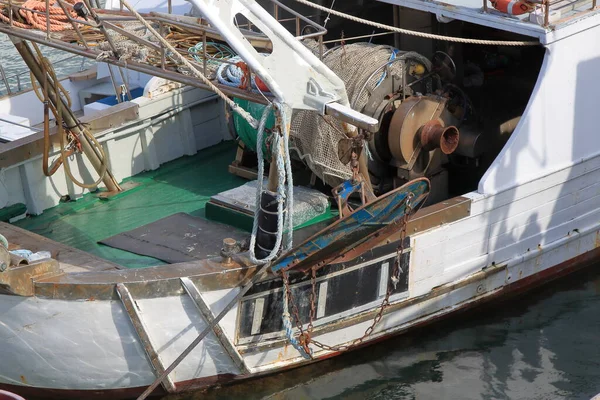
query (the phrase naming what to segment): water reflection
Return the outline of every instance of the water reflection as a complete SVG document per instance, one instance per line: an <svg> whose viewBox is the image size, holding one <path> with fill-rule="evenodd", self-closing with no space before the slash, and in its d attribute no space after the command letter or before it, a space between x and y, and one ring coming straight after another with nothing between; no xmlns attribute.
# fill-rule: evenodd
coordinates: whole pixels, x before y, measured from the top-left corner
<svg viewBox="0 0 600 400"><path fill-rule="evenodd" d="M505 303L441 323L412 334L403 336L330 360L299 369L253 381L185 396L169 397L169 400L244 399L371 399L589 399L600 391L600 348L598 344L600 336L600 269L593 267L589 269Z"/></svg>

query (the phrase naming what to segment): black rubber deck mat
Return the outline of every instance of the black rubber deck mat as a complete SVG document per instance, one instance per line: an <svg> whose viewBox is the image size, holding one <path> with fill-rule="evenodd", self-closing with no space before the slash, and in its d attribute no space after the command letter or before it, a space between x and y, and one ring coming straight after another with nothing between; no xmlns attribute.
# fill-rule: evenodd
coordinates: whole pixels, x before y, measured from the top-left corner
<svg viewBox="0 0 600 400"><path fill-rule="evenodd" d="M141 227L110 237L99 242L105 245L140 255L149 256L170 263L185 262L219 256L223 238L235 238L240 243L249 237L249 233L237 229L227 225L211 221L184 213L177 213Z"/></svg>

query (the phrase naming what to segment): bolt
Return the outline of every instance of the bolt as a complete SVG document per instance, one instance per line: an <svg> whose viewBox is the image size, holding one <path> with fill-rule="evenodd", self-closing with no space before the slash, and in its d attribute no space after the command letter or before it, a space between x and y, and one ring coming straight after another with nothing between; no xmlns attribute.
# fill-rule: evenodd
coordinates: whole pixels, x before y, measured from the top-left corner
<svg viewBox="0 0 600 400"><path fill-rule="evenodd" d="M237 244L237 240L230 238L225 238L223 241L223 246L221 250L222 262L225 266L231 264L232 260L232 256Z"/></svg>
<svg viewBox="0 0 600 400"><path fill-rule="evenodd" d="M237 243L238 242L234 239L230 238L227 238L223 240L223 249L226 251L233 251Z"/></svg>

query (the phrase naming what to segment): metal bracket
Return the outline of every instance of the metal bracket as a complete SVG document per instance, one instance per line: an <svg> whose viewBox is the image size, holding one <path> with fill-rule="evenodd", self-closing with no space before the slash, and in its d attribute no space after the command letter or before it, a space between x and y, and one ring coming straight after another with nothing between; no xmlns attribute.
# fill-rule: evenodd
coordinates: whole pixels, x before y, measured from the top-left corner
<svg viewBox="0 0 600 400"><path fill-rule="evenodd" d="M254 0L189 0L221 35L246 63L252 72L259 76L277 100L293 109L311 110L332 116L344 122L372 132L377 132L378 121L352 109L350 106L344 82L312 52L300 42L272 16ZM268 56L260 55L234 23L237 14L242 15L271 40L273 51Z"/></svg>
<svg viewBox="0 0 600 400"><path fill-rule="evenodd" d="M339 100L339 96L337 96L333 93L328 92L322 88L322 87L314 78L310 78L307 83L306 94L304 97L304 103L312 107L317 110L320 114L324 115L326 112L326 104Z"/></svg>
<svg viewBox="0 0 600 400"><path fill-rule="evenodd" d="M314 110L313 106L306 104L304 100L307 84L311 78L318 84L322 91L334 94L342 104L349 104L344 82L324 64L321 60L299 41L272 16L255 0L189 0L224 38L249 67L268 87L278 101L285 104L294 109ZM240 30L235 24L235 19L238 14L242 15L271 40L273 50L271 54L265 56L260 54L244 36Z"/></svg>
<svg viewBox="0 0 600 400"><path fill-rule="evenodd" d="M359 180L347 180L332 190L332 193L338 204L339 216L340 219L350 215L353 211L348 204L348 199L353 193L360 192L362 205L366 204L367 198L366 191L368 190L366 186L362 180L358 179Z"/></svg>

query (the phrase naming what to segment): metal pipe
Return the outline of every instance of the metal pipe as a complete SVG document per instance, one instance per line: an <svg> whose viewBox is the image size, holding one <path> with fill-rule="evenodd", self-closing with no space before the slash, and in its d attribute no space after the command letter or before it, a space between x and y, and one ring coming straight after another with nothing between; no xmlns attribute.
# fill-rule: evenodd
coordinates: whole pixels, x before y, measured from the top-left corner
<svg viewBox="0 0 600 400"><path fill-rule="evenodd" d="M89 49L89 44L88 46L87 42L81 32L78 25L74 22L71 16L71 15L63 4L61 0L57 0L57 2L61 8L76 32L76 33L86 49Z"/></svg>
<svg viewBox="0 0 600 400"><path fill-rule="evenodd" d="M119 54L113 41L103 24L95 10L90 6L89 0L83 0L90 14L96 23L99 30L103 33L113 52L115 58L119 58Z"/></svg>
<svg viewBox="0 0 600 400"><path fill-rule="evenodd" d="M178 73L139 63L131 60L126 61L120 61L116 57L103 60L105 63L123 67L151 75L156 76L203 89L209 89L209 87L196 78ZM96 59L101 52L94 49L86 50L79 46L74 46L52 38L48 40L43 40L39 35L24 29L12 28L4 24L0 24L0 31L13 37L17 37L29 40L72 53L84 56L91 59ZM326 105L325 110L325 114L333 116L340 120L371 131L377 127L379 121L363 115L353 110L338 103L331 103ZM265 95L258 95L242 90L228 86L215 83L215 86L229 95L261 104L266 104L274 97Z"/></svg>
<svg viewBox="0 0 600 400"><path fill-rule="evenodd" d="M120 97L119 94L119 88L115 79L111 64L107 64L108 68L108 70L115 94L117 102L117 103L121 103L122 102Z"/></svg>
<svg viewBox="0 0 600 400"><path fill-rule="evenodd" d="M400 23L400 17L399 6L395 5L393 7L393 26L397 28L399 27ZM399 49L401 45L400 40L401 40L400 35L399 33L395 32L394 35L394 47L398 49ZM485 4L487 0L483 0Z"/></svg>
<svg viewBox="0 0 600 400"><path fill-rule="evenodd" d="M66 100L61 96L56 96L57 90L51 82L48 86L48 91L51 98L59 98L62 103L61 112L62 117L67 126L71 127L73 133L81 138L82 150L98 174L103 170L103 161L101 160L97 151L90 143L85 135L83 134L78 121L72 113ZM40 82L44 82L44 76L45 74L36 59L30 47L25 41L19 40L13 40L13 44L36 79ZM103 182L109 192L114 192L120 191L120 188L111 172L107 170L103 178Z"/></svg>
<svg viewBox="0 0 600 400"><path fill-rule="evenodd" d="M48 0L46 0L45 4L46 10L45 9L46 23L46 38L48 39L50 36L50 16L49 12L50 6L50 1Z"/></svg>
<svg viewBox="0 0 600 400"><path fill-rule="evenodd" d="M2 76L2 79L6 87L7 93L8 95L12 94L8 80L6 76L5 70L3 66L1 64L0 67L0 72Z"/></svg>
<svg viewBox="0 0 600 400"><path fill-rule="evenodd" d="M43 131L43 129L38 128L21 124L11 121L6 119L0 118L0 121L20 127L26 128L31 130L39 132Z"/></svg>

